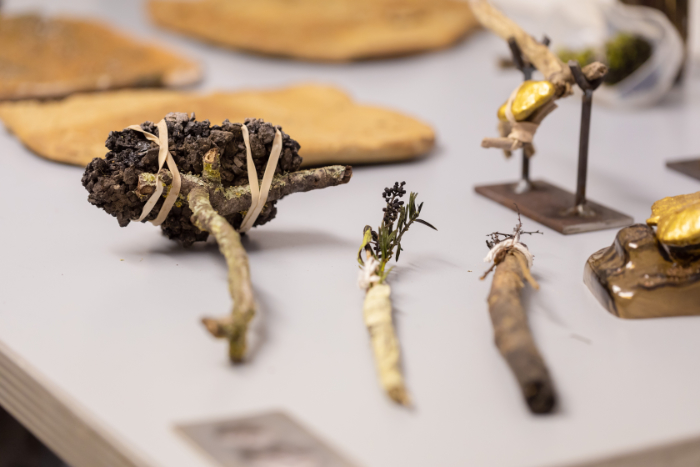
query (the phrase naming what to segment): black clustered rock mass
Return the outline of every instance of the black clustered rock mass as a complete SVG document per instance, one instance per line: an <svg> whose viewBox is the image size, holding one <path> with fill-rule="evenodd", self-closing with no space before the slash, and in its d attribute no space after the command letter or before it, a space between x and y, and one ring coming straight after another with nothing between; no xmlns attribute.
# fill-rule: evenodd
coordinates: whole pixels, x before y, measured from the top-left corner
<svg viewBox="0 0 700 467"><path fill-rule="evenodd" d="M88 201L116 218L123 228L140 216L145 203L133 192L137 187L139 176L142 172L156 173L158 169L158 145L147 140L145 136L137 131L127 129L110 133L105 145L109 150L104 159L96 158L87 167L81 182L89 193ZM213 147L218 147L221 152L221 171L222 182L225 187L247 185L248 181L246 152L240 123L232 123L227 120L220 125L211 126L208 120L197 122L193 114L171 113L165 117L168 128L169 149L181 173L201 175L203 167L203 156ZM205 241L209 235L193 225L190 219L192 212L186 203L176 203L161 226L165 235L188 246L197 241ZM246 119L252 155L259 179L262 179L273 143L276 127L259 119ZM275 173L286 173L298 170L303 159L298 155L300 145L282 131L283 147ZM254 225L264 225L276 216L276 202L268 202ZM239 228L243 218L240 213L226 216L227 221L235 228ZM153 122L146 122L140 125L142 129L157 136L158 130ZM155 219L163 203L162 197L145 220Z"/></svg>

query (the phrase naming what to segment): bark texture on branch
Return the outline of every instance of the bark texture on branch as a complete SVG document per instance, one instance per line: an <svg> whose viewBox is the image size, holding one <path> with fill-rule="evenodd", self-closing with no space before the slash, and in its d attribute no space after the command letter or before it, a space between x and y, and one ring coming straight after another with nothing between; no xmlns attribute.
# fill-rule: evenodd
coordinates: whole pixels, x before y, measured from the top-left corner
<svg viewBox="0 0 700 467"><path fill-rule="evenodd" d="M174 162L182 176L182 186L161 227L165 234L187 246L197 241L205 241L210 234L214 236L227 262L229 288L234 304L231 315L222 319L204 319L203 323L214 336L228 339L230 360L238 363L244 359L247 347L247 331L256 309L247 256L237 231L252 203L248 172L255 171L260 181L267 170L273 144L279 144L278 132L281 137L280 158L274 160L274 176L269 194L253 225L262 225L275 217L277 200L292 193L308 191L347 183L353 174L350 167L334 166L317 169L298 171L301 160L298 154L299 144L275 126L257 119L245 119L246 139L242 124L225 121L220 125L211 126L209 121L196 122L194 114L170 113L164 118L168 131L167 151ZM109 134L106 145L110 151L104 159L95 159L88 165L81 181L89 193L88 201L118 219L120 226L125 227L133 220L138 218L156 190L156 183L162 183L163 196L157 200L146 220L152 220L163 205L163 200L171 190L173 174L164 168L157 174L160 145L146 138L143 132L128 129ZM141 130L157 136L159 128L150 122L141 124Z"/></svg>
<svg viewBox="0 0 700 467"><path fill-rule="evenodd" d="M388 284L377 284L370 287L367 291L364 303L364 321L369 332L381 385L391 399L403 405L409 405L410 401L401 369L400 350L393 323L391 302L390 298L391 290Z"/></svg>
<svg viewBox="0 0 700 467"><path fill-rule="evenodd" d="M570 66L561 61L558 56L549 49L547 45L539 42L529 35L518 25L490 4L489 0L469 0L470 4L475 15L481 24L506 41L515 40L524 60L526 60L544 75L545 80L554 85L555 91L548 105L543 106L531 116L515 123L511 117L508 122L499 121L499 138L483 138L482 147L502 149L508 158L515 149L523 148L526 156L531 158L535 153L535 149L532 143L533 137L540 122L557 107L552 101L573 94L572 88L576 83L574 75ZM595 62L581 70L589 82L600 79L607 73L607 68L603 63Z"/></svg>
<svg viewBox="0 0 700 467"><path fill-rule="evenodd" d="M209 193L206 188L199 186L192 189L187 196L189 205L192 212L192 222L200 229L213 235L218 243L220 251L225 257L229 272L228 276L229 290L234 303L231 316L220 320L205 318L203 322L207 328L214 336L229 339L229 357L234 362L241 362L244 358L246 352L247 332L248 326L255 313L255 303L251 280L247 254L240 241L240 234L234 230L224 217L218 214L212 206L209 200Z"/></svg>
<svg viewBox="0 0 700 467"><path fill-rule="evenodd" d="M490 314L493 325L496 345L513 372L519 384L523 395L531 411L535 413L548 413L553 409L556 399L553 383L543 359L535 344L521 300L520 294L525 281L536 284L530 275L527 259L522 253L511 248L496 268L488 301Z"/></svg>
<svg viewBox="0 0 700 467"><path fill-rule="evenodd" d="M304 170L275 176L271 185L267 201L271 202L276 201L290 194L311 191L348 183L352 175L352 168L348 166L330 166L321 168ZM227 216L245 211L251 206L251 196L250 185L237 186L224 188L213 179L190 174L182 174L182 180L181 195L185 196L196 188L205 188L209 194L211 204L220 215ZM155 174L145 173L140 175L136 193L142 196L152 193L155 187ZM163 169L164 179L168 180L172 178L167 169Z"/></svg>
<svg viewBox="0 0 700 467"><path fill-rule="evenodd" d="M546 80L551 82L557 89L556 98L566 97L572 93L572 87L575 83L570 67L545 45L539 42L526 32L516 23L507 17L487 0L468 0L473 12L481 24L506 41L513 37L517 43L524 57L538 70L543 74ZM607 73L607 67L598 61L585 66L583 71L589 82L599 78Z"/></svg>
<svg viewBox="0 0 700 467"><path fill-rule="evenodd" d="M246 151L240 123L225 122L213 126L207 121L196 121L194 117L173 112L164 118L168 127L169 149L183 178L183 188L178 199L161 226L164 233L171 239L177 240L185 246L207 239L208 234L197 228L190 220L192 213L187 202L187 195L194 186L206 186L213 206L235 229L239 228L243 219L242 213L251 205ZM86 169L82 181L89 194L88 201L116 217L123 228L139 217L150 195L155 189L155 176L158 169L158 146L139 132L128 129L110 133L105 146L111 150L104 159L94 159ZM347 183L353 173L349 167L335 166L312 170L298 171L301 159L298 154L299 144L282 131L282 152L275 171L275 182L269 197L253 226L260 226L275 218L277 200L291 193L308 191ZM253 162L260 181L263 177L278 127L260 120L246 119ZM146 220L153 220L162 207L165 198L160 198ZM144 131L157 134L157 129L150 121L140 125ZM173 178L167 170L160 175L166 186Z"/></svg>
<svg viewBox="0 0 700 467"><path fill-rule="evenodd" d="M508 18L501 12L490 4L488 0L469 0L473 12L481 24L506 41L513 37L527 60L544 75L546 80L550 81L557 89L556 97L563 97L571 94L571 87L574 81L570 68L564 63L545 45L538 42L513 21Z"/></svg>

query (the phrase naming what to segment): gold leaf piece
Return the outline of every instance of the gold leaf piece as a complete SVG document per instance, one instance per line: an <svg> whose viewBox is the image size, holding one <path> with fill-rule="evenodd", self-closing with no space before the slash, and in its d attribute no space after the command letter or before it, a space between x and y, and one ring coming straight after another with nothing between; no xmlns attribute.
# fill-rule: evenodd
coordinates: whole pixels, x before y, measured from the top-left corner
<svg viewBox="0 0 700 467"><path fill-rule="evenodd" d="M652 216L647 221L647 225L657 225L657 239L666 245L682 247L691 245L700 244L700 192L696 193L665 198L654 203L652 207Z"/></svg>
<svg viewBox="0 0 700 467"><path fill-rule="evenodd" d="M513 115L516 121L524 121L538 109L548 102L553 98L555 91L554 85L548 81L525 81L519 89L511 107ZM498 112L498 118L502 121L507 121L506 114L507 101L501 107Z"/></svg>

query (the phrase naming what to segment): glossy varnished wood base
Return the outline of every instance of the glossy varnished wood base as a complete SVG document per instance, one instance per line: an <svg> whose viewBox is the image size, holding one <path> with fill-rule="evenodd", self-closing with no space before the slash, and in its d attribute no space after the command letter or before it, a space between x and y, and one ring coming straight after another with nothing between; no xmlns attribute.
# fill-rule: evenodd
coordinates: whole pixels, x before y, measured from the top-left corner
<svg viewBox="0 0 700 467"><path fill-rule="evenodd" d="M533 189L521 194L514 192L515 183L510 183L490 185L483 185L475 187L476 192L513 210L519 209L523 215L561 233L566 235L622 227L632 224L633 220L631 217L591 201L587 201L587 207L592 211L593 215L587 216L572 214L568 212L574 205L574 194L546 182L541 180L532 182Z"/></svg>

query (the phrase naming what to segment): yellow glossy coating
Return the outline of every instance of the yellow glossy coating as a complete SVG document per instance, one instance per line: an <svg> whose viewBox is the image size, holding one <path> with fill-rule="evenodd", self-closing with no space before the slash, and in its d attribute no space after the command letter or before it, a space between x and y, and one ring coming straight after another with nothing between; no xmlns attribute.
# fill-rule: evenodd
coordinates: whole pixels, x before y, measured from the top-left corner
<svg viewBox="0 0 700 467"><path fill-rule="evenodd" d="M529 117L538 109L551 100L555 92L555 87L550 81L530 81L524 82L518 91L516 96L512 103L511 110L516 121L524 121ZM498 111L498 118L503 121L507 121L506 114L506 101Z"/></svg>
<svg viewBox="0 0 700 467"><path fill-rule="evenodd" d="M647 221L647 225L657 225L656 235L659 241L667 245L681 247L700 244L700 192L696 193L665 198L654 203L652 207L652 216Z"/></svg>

